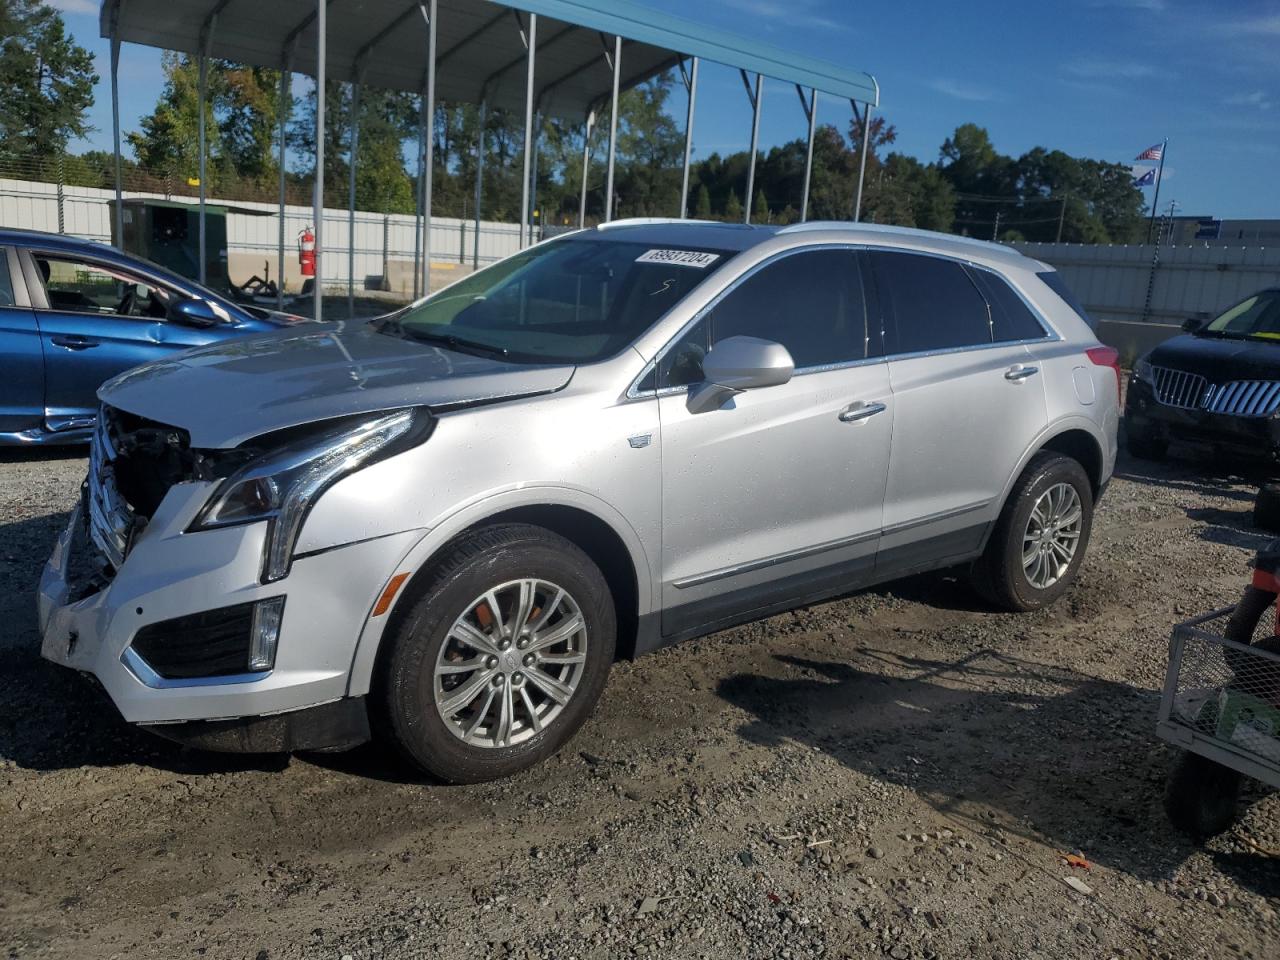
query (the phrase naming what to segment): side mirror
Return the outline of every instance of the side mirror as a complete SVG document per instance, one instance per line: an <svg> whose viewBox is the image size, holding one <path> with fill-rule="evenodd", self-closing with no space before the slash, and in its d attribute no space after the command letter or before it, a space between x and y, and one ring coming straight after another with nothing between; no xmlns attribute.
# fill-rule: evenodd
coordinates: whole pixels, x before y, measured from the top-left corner
<svg viewBox="0 0 1280 960"><path fill-rule="evenodd" d="M1190 317L1182 321L1181 328L1184 332L1191 333L1197 332L1205 325L1205 321L1197 317Z"/></svg>
<svg viewBox="0 0 1280 960"><path fill-rule="evenodd" d="M779 385L789 382L794 372L794 362L788 350L779 343L755 337L735 336L717 342L702 361L704 381L690 388L686 404L690 413L700 413L717 409L730 397L746 390Z"/></svg>
<svg viewBox="0 0 1280 960"><path fill-rule="evenodd" d="M180 299L169 308L169 318L172 322L196 328L209 328L217 325L222 321L211 305L204 300L196 299Z"/></svg>

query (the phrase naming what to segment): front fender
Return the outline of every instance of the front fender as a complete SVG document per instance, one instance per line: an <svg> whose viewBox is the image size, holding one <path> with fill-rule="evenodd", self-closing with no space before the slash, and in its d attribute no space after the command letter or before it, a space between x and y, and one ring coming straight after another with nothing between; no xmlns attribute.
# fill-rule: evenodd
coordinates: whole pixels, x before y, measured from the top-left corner
<svg viewBox="0 0 1280 960"><path fill-rule="evenodd" d="M561 485L531 483L485 494L435 522L405 553L392 574L408 573L411 577L424 568L442 548L461 533L505 512L524 507L562 506L577 509L591 514L609 526L626 547L637 576L638 612L641 618L654 610L657 574L639 536L629 521L611 505L585 490ZM391 614L390 609L385 615L368 617L361 633L351 665L347 695L352 696L364 695L370 692L372 673L385 629Z"/></svg>

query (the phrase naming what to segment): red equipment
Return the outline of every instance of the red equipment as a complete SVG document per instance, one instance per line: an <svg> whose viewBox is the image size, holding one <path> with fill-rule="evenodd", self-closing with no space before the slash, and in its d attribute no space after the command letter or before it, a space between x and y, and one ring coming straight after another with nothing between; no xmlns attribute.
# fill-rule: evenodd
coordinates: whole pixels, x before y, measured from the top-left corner
<svg viewBox="0 0 1280 960"><path fill-rule="evenodd" d="M301 269L301 274L305 277L315 277L316 271L315 237L309 224L299 235L299 261Z"/></svg>

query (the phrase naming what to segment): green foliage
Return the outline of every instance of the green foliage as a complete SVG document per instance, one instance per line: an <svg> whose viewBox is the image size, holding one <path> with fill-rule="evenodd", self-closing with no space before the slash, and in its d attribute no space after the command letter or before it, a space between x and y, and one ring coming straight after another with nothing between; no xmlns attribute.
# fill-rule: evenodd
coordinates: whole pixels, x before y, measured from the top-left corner
<svg viewBox="0 0 1280 960"><path fill-rule="evenodd" d="M730 189L728 201L725 207L725 216L729 221L734 222L742 220L744 212L736 190Z"/></svg>
<svg viewBox="0 0 1280 960"><path fill-rule="evenodd" d="M67 36L62 16L39 0L0 0L0 160L41 163L64 150L68 141L91 132L85 115L93 100L93 87L97 80L92 55Z"/></svg>
<svg viewBox="0 0 1280 960"><path fill-rule="evenodd" d="M694 214L695 218L704 220L710 219L712 211L711 206L710 195L706 184L698 184Z"/></svg>

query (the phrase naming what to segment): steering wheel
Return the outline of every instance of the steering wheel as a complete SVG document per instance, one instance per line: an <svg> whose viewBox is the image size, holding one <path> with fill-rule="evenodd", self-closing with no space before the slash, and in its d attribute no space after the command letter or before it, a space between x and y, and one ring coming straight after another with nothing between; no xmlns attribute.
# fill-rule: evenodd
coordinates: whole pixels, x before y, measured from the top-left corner
<svg viewBox="0 0 1280 960"><path fill-rule="evenodd" d="M127 285L124 295L115 310L116 314L128 316L132 314L137 295L136 285Z"/></svg>

